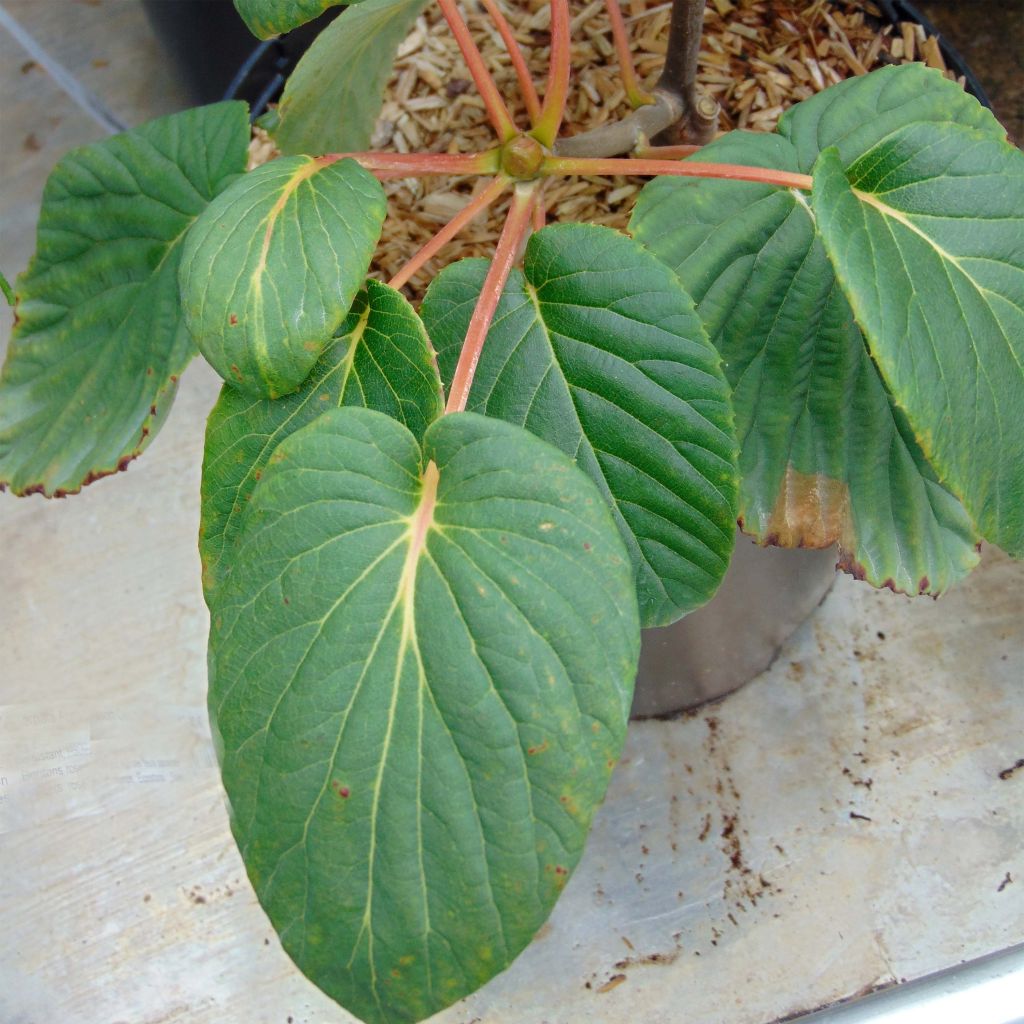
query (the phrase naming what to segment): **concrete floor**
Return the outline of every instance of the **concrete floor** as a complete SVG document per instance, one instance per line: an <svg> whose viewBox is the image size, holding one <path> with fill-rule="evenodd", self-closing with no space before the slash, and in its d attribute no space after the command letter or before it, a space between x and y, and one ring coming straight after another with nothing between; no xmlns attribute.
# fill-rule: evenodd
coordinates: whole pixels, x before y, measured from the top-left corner
<svg viewBox="0 0 1024 1024"><path fill-rule="evenodd" d="M912 602L841 578L820 610L798 631L771 670L728 700L681 721L636 723L582 864L541 936L512 968L474 997L438 1017L446 1024L682 1024L759 1024L1024 940L1024 772L1010 770L1024 754L1024 567L988 550L981 570L942 602ZM0 497L0 624L5 646L0 678L0 1023L5 1024L307 1024L351 1021L298 974L273 939L230 840L205 715L205 616L195 544L202 424L218 388L213 374L198 363L185 375L171 422L132 470L62 503ZM0 268L11 279L28 260L44 175L66 149L102 136L114 120L134 123L177 108L184 100L135 0L4 0L0 5ZM956 40L985 80L1005 121L1021 137L1021 2L926 3L939 26L959 8L971 34ZM72 76L65 89L42 67L50 60Z"/></svg>

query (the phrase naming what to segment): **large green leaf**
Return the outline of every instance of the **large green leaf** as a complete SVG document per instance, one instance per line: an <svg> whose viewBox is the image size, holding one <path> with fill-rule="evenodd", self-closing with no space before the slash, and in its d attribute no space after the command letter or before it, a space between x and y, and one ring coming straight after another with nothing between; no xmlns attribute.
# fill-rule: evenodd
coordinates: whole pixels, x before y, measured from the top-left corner
<svg viewBox="0 0 1024 1024"><path fill-rule="evenodd" d="M429 0L366 0L331 23L317 38L289 77L278 110L278 120L272 134L282 153L354 152L369 148L374 123L381 110L384 89L398 48Z"/></svg>
<svg viewBox="0 0 1024 1024"><path fill-rule="evenodd" d="M274 398L298 389L342 323L363 280L383 225L387 205L380 184L354 161L301 156L278 159L250 173L219 196L188 234L180 270L181 300L188 328L202 353L223 378L247 393Z"/></svg>
<svg viewBox="0 0 1024 1024"><path fill-rule="evenodd" d="M675 276L628 236L597 226L559 225L534 234L527 249L524 273L514 272L506 286L478 365L468 408L521 425L570 454L597 483L609 501L634 563L643 625L666 625L711 597L728 565L734 539L736 486L735 443L727 386L690 299ZM438 354L443 379L450 380L488 264L475 259L451 265L432 284L421 311Z"/></svg>
<svg viewBox="0 0 1024 1024"><path fill-rule="evenodd" d="M200 547L206 588L211 588L219 576L222 551L233 541L242 512L274 449L279 443L328 409L344 405L368 407L388 414L403 423L418 439L443 410L443 399L434 354L421 322L400 292L371 279L356 301L334 342L328 347L299 391L277 400L247 396L226 383L208 421L202 481Z"/></svg>
<svg viewBox="0 0 1024 1024"><path fill-rule="evenodd" d="M478 987L512 961L544 921L577 860L624 737L639 646L638 615L629 560L600 493L564 454L518 427L469 413L444 416L427 429L422 446L403 425L375 411L347 407L325 413L278 446L252 496L231 555L232 569L211 603L210 705L235 834L257 894L295 963L322 989L367 1022L419 1021Z"/></svg>
<svg viewBox="0 0 1024 1024"><path fill-rule="evenodd" d="M820 152L831 145L837 148L844 163L851 163L876 144L908 124L922 121L974 127L1002 140L1007 134L991 112L939 71L918 63L882 69L846 80L789 109L780 120L777 132L791 141L796 151L797 170L809 174Z"/></svg>
<svg viewBox="0 0 1024 1024"><path fill-rule="evenodd" d="M824 150L815 167L812 206L831 261L896 402L905 410L921 446L944 481L961 498L984 536L1017 557L1024 556L1024 313L1024 154L1005 141L969 127L918 123L891 134L845 168L835 149Z"/></svg>
<svg viewBox="0 0 1024 1024"><path fill-rule="evenodd" d="M0 381L0 483L19 493L66 494L124 467L145 448L172 402L177 378L195 353L179 313L177 274L184 235L212 198L245 169L249 132L246 106L241 103L227 103L174 114L69 153L56 165L45 186L35 257L16 283L16 321Z"/></svg>
<svg viewBox="0 0 1024 1024"><path fill-rule="evenodd" d="M355 1L356 0L234 0L235 6L251 32L259 38L267 39L279 34L287 32L317 18L329 8Z"/></svg>
<svg viewBox="0 0 1024 1024"><path fill-rule="evenodd" d="M740 445L740 513L744 530L762 542L797 548L840 545L840 566L874 584L910 593L939 593L965 575L977 562L974 530L961 505L939 485L881 381L819 239L806 201L786 189L728 181L690 183L662 177L644 188L630 224L637 237L679 274L722 357L733 394ZM796 171L800 165L792 143L779 136L737 132L702 150L703 159Z"/></svg>

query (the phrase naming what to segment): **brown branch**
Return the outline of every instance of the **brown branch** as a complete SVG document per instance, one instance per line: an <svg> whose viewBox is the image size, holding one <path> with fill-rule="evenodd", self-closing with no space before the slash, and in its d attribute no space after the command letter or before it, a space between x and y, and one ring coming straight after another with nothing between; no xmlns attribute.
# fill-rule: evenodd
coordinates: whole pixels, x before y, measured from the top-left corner
<svg viewBox="0 0 1024 1024"><path fill-rule="evenodd" d="M665 65L657 85L658 89L676 95L683 103L683 114L674 135L679 136L668 141L701 145L711 141L718 127L719 104L709 96L700 94L696 81L705 7L705 0L673 0Z"/></svg>
<svg viewBox="0 0 1024 1024"><path fill-rule="evenodd" d="M653 103L640 107L620 120L574 136L562 138L556 141L553 150L558 156L573 157L610 157L632 152L636 147L645 145L657 135L680 120L684 112L683 102L676 94L656 89L653 95Z"/></svg>

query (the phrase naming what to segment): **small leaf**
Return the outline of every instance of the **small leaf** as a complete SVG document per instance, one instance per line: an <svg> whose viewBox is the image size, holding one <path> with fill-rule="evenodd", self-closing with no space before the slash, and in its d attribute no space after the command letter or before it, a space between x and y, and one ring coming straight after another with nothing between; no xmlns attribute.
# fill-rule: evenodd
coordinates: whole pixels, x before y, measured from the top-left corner
<svg viewBox="0 0 1024 1024"><path fill-rule="evenodd" d="M639 647L638 616L629 560L600 493L565 455L520 428L469 413L444 416L427 429L422 446L403 425L377 412L345 407L325 413L278 446L244 516L226 579L211 602L210 705L235 834L255 890L289 954L313 983L369 1024L419 1021L479 987L515 959L546 918L576 863L624 738Z"/></svg>
<svg viewBox="0 0 1024 1024"><path fill-rule="evenodd" d="M329 409L344 405L365 406L395 417L420 440L427 426L443 413L443 398L434 354L420 319L399 292L371 279L355 302L343 326L298 392L277 400L247 396L226 383L208 421L202 481L200 547L206 588L210 589L219 577L222 551L233 542L244 508L274 449L284 439Z"/></svg>
<svg viewBox="0 0 1024 1024"><path fill-rule="evenodd" d="M274 398L297 389L341 325L364 278L384 221L387 206L379 183L353 160L301 157L280 158L257 169L225 191L198 221L186 241L180 274L182 302L188 328L200 350L221 376L244 392Z"/></svg>
<svg viewBox="0 0 1024 1024"><path fill-rule="evenodd" d="M789 190L741 182L707 181L696 187L666 176L644 187L630 225L637 237L679 274L722 357L733 394L740 445L740 513L744 530L765 544L817 548L839 544L840 567L874 584L909 593L940 593L965 575L977 563L976 534L962 506L938 484L898 410L893 407L825 253L807 204ZM702 159L797 171L799 166L793 144L779 136L734 131L702 151Z"/></svg>
<svg viewBox="0 0 1024 1024"><path fill-rule="evenodd" d="M504 291L476 371L468 408L521 425L570 454L597 483L610 502L635 566L643 626L667 624L706 601L714 593L728 564L734 540L736 487L735 442L727 386L690 299L675 276L628 236L597 226L567 225L547 228L530 238L523 274L514 270ZM475 259L451 265L431 284L421 312L438 353L443 380L450 380L488 265Z"/></svg>
<svg viewBox="0 0 1024 1024"><path fill-rule="evenodd" d="M349 2L349 0L234 0L236 8L250 30L258 38L267 39L279 34L287 32L317 18L329 8Z"/></svg>
<svg viewBox="0 0 1024 1024"><path fill-rule="evenodd" d="M50 496L74 492L93 480L124 468L152 439L171 403L178 377L195 353L180 314L177 280L183 237L210 201L245 169L249 131L245 104L227 103L174 114L63 156L47 180L38 230L37 253L16 284L16 322L0 381L0 484L18 493L41 492Z"/></svg>
<svg viewBox="0 0 1024 1024"><path fill-rule="evenodd" d="M374 124L382 106L384 87L395 59L396 49L408 33L429 0L365 0L323 30L289 77L277 112L278 119L271 132L282 153L354 152L369 148Z"/></svg>
<svg viewBox="0 0 1024 1024"><path fill-rule="evenodd" d="M0 292L2 292L4 299L7 301L8 305L13 307L15 303L15 298L13 290L11 286L4 275L0 272Z"/></svg>
<svg viewBox="0 0 1024 1024"><path fill-rule="evenodd" d="M835 149L825 149L815 166L812 204L826 249L896 403L904 409L922 448L941 478L966 506L983 536L1016 557L1024 556L1024 435L1019 417L1024 406L1024 154L1008 143L974 128L918 123L892 133L845 169Z"/></svg>

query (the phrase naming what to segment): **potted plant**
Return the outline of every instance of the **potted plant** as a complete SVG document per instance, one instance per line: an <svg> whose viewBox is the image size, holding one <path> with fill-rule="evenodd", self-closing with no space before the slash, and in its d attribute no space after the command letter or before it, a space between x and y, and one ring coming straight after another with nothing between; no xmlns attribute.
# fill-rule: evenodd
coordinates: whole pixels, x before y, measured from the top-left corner
<svg viewBox="0 0 1024 1024"><path fill-rule="evenodd" d="M772 136L734 132L692 151L714 135L716 109L697 93L693 77L702 2L676 0L664 75L652 94L643 92L618 48L635 111L623 122L562 141L558 135L569 90L570 22L566 0L551 2L551 69L541 101L499 8L486 3L518 69L530 126L516 126L452 0L440 0L498 138L482 153L333 152L332 129L369 131L368 76L419 2L365 0L326 31L363 44L367 63L352 60L346 119L324 122L285 94L277 137L313 143L244 175L249 131L245 105L230 102L171 116L68 155L47 182L36 257L11 291L17 322L0 383L0 481L17 494L66 495L131 463L165 417L179 373L198 348L226 382L209 420L202 489L203 584L210 609L210 711L237 840L259 899L302 972L365 1021L422 1020L502 971L540 928L578 859L625 734L642 627L669 624L710 598L729 563L736 520L768 544L841 543L843 567L874 585L937 594L971 570L982 537L1019 557L1024 550L1024 440L1013 416L1024 397L1023 161L990 114L953 84L920 66L894 67L841 84L793 108ZM378 178L458 172L487 179L473 200L387 283L364 278L386 210ZM628 235L591 224L545 224L544 187L559 175L647 174ZM480 211L509 193L512 201L492 262L457 262L436 277L418 313L400 291L416 271ZM322 12L323 1L237 0L257 34L283 32ZM315 86L325 49L314 47L294 88ZM682 127L683 140L659 147L655 135Z"/></svg>

